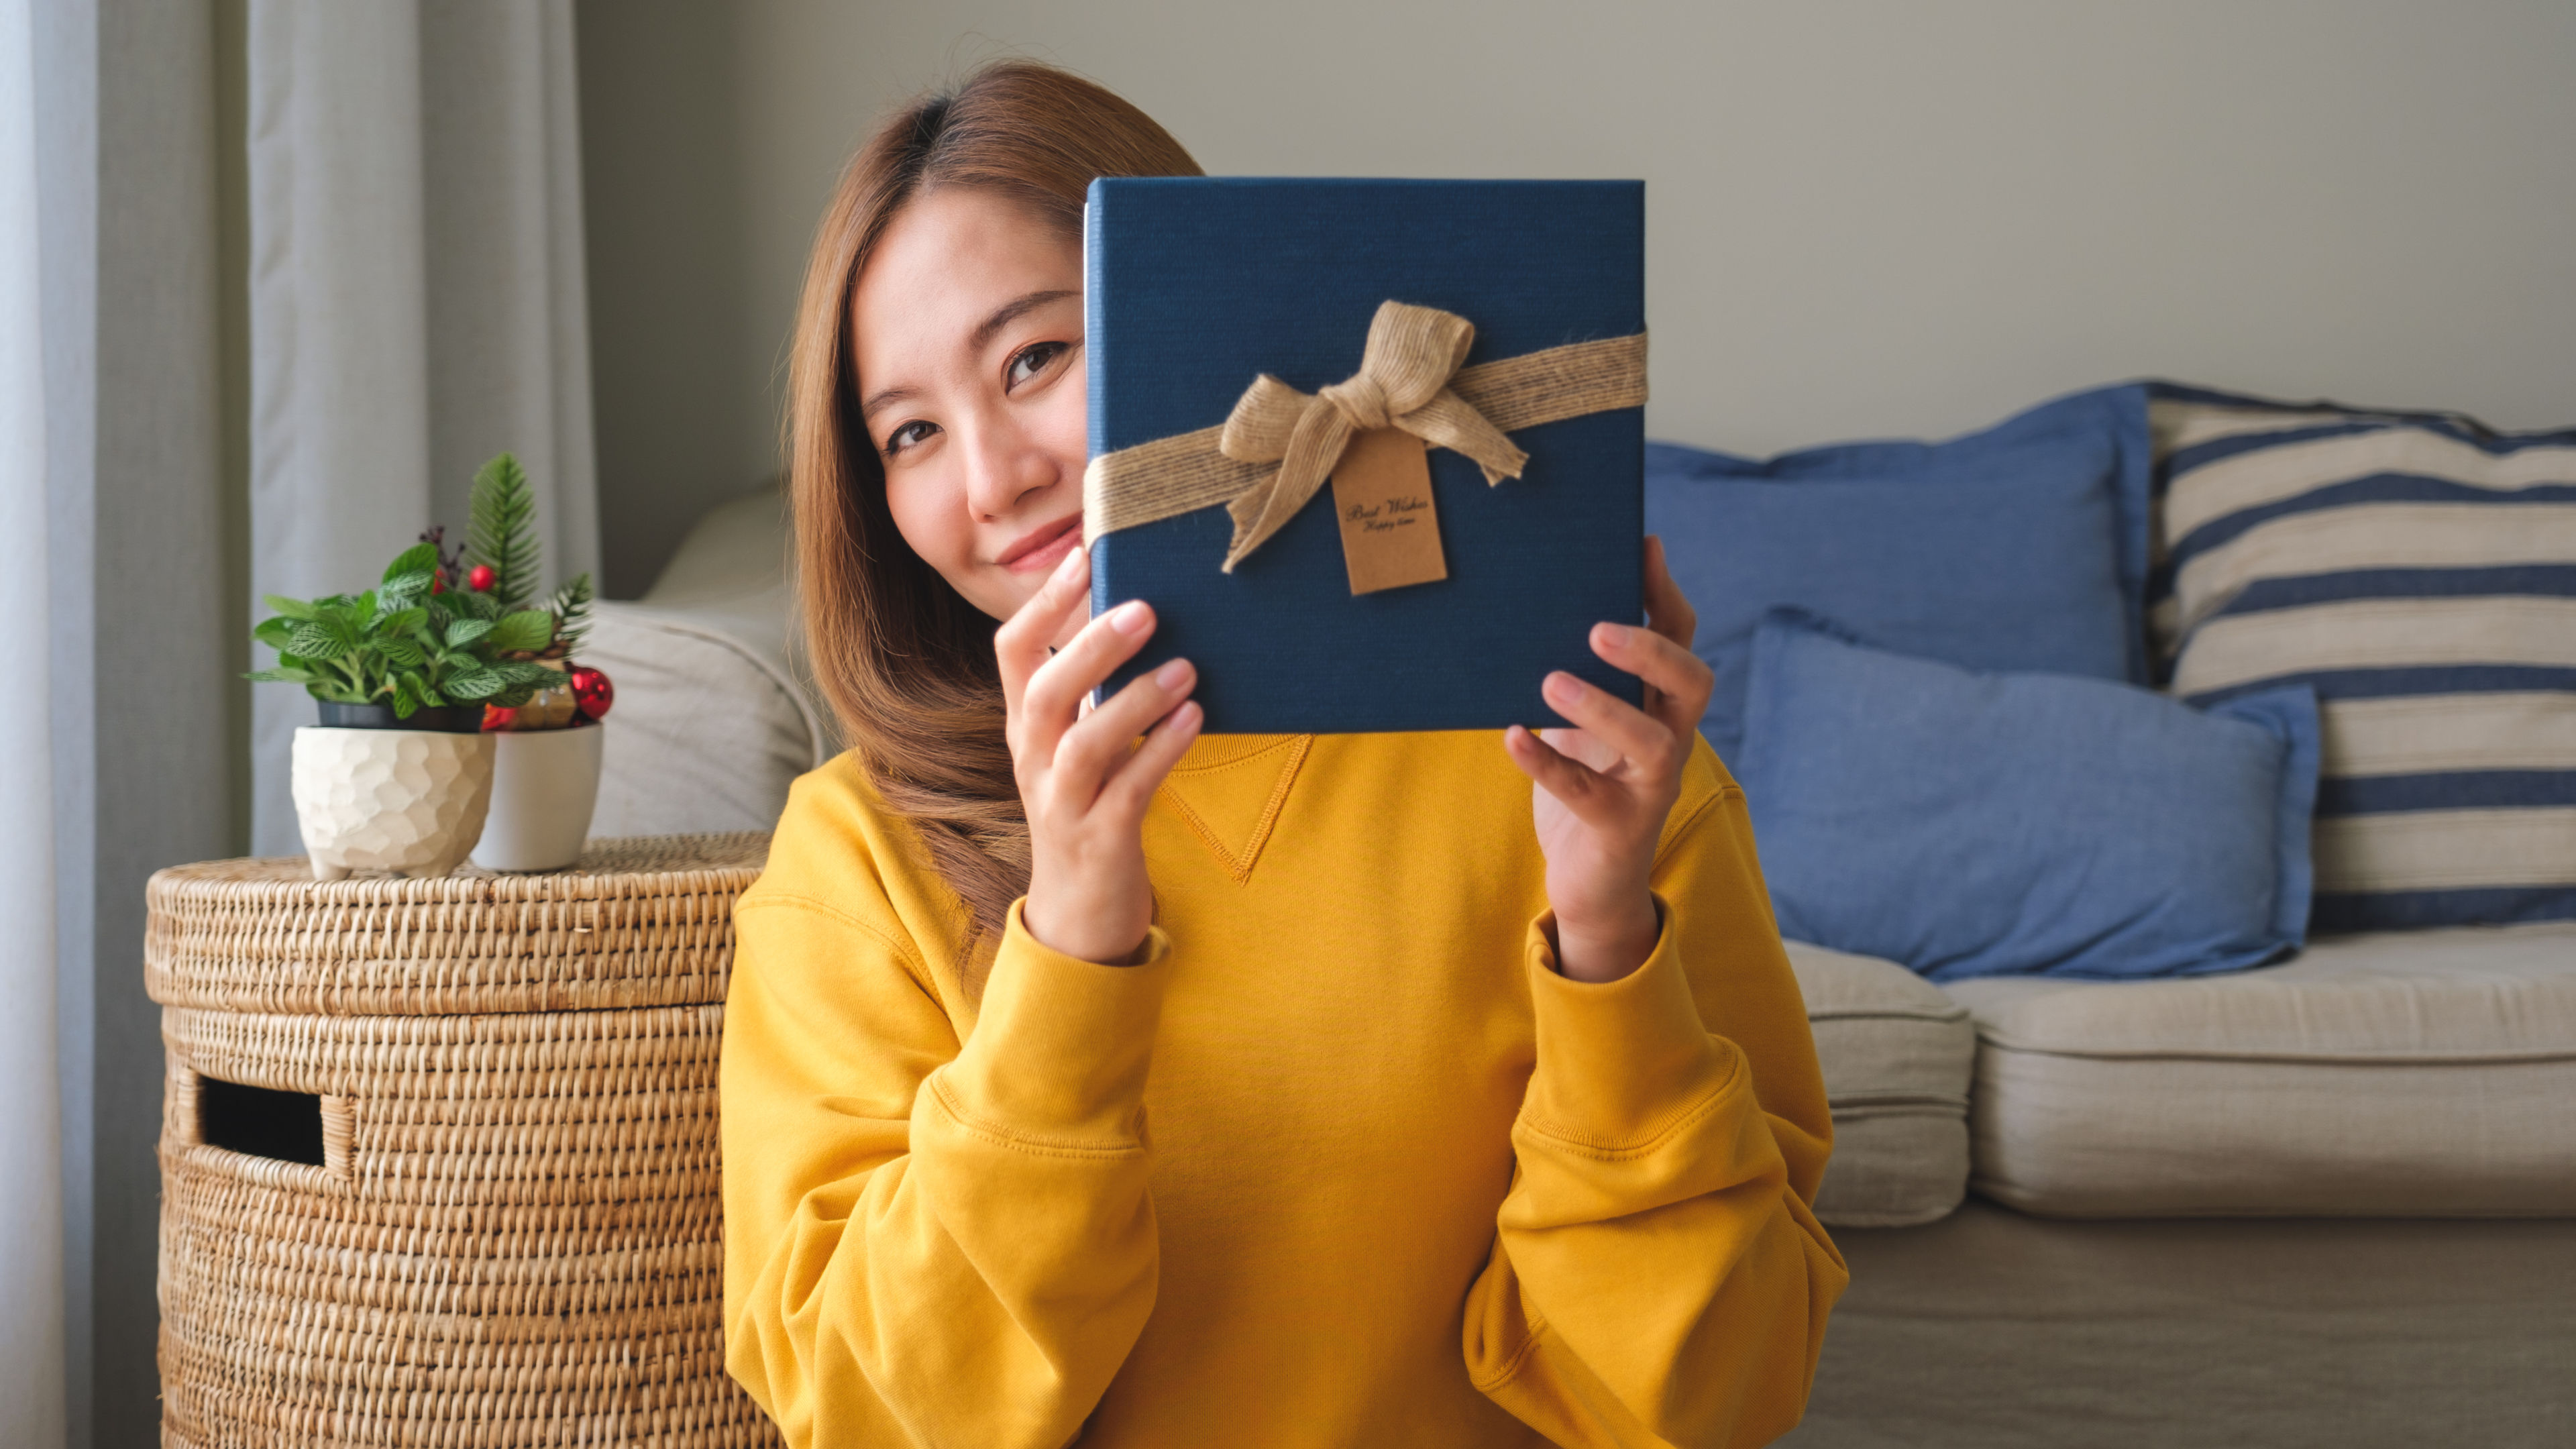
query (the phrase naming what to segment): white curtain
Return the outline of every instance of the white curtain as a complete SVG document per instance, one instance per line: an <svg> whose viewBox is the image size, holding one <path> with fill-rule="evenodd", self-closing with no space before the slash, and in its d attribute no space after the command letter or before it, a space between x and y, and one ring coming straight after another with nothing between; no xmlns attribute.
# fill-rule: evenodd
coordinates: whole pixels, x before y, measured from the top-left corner
<svg viewBox="0 0 2576 1449"><path fill-rule="evenodd" d="M549 584L599 564L584 272L572 0L249 0L252 594L306 597L370 586L385 561L433 521L462 538L471 473L493 453L514 451L536 485ZM285 781L293 728L314 718L306 695L272 684L255 689L253 849L268 855L301 851Z"/></svg>
<svg viewBox="0 0 2576 1449"><path fill-rule="evenodd" d="M0 916L0 1094L0 1406L0 1445L60 1444L64 1431L62 1164L57 1073L51 739L46 397L38 184L34 6L27 0L0 0L0 620L0 677L10 680L12 703L0 712Z"/></svg>

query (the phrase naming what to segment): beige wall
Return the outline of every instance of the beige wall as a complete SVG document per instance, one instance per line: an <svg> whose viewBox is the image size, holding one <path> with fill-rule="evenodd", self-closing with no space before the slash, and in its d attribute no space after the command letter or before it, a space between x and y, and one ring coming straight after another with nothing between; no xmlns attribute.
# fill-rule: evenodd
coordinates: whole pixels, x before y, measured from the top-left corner
<svg viewBox="0 0 2576 1449"><path fill-rule="evenodd" d="M771 385L812 225L846 152L889 103L994 53L1031 53L1094 75L1154 113L1216 173L1645 177L1649 184L1649 314L1655 337L1653 435L1752 452L1864 434L1952 433L2077 385L2150 373L2275 394L2468 409L2506 427L2576 423L2576 7L2559 0L2130 0L1679 0L1578 4L1301 0L1297 4L867 0L589 0L581 10L587 90L616 37L691 31L689 85L647 89L663 124L591 137L595 329L630 355L600 366L603 491L615 518L621 434L688 427L696 497L718 497L775 468ZM631 232L603 213L597 177L677 129L734 159L681 178L704 193L660 210L677 231ZM676 330L638 329L615 279L620 249L703 261L683 282L722 306L692 308ZM728 371L683 385L657 357L702 357Z"/></svg>

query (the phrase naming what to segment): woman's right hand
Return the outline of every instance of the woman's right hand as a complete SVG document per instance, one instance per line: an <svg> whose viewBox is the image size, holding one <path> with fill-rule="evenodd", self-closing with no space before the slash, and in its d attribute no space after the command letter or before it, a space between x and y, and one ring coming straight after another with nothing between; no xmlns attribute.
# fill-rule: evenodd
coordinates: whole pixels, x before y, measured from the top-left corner
<svg viewBox="0 0 2576 1449"><path fill-rule="evenodd" d="M1130 963L1144 944L1152 922L1153 900L1141 839L1142 818L1155 791L1198 734L1204 713L1188 696L1196 681L1194 666L1177 659L1130 683L1095 709L1084 710L1086 697L1146 642L1156 623L1151 608L1140 600L1124 603L1089 621L1062 649L1049 650L1087 602L1089 581L1088 550L1077 546L1034 595L995 633L997 659L1007 707L1007 737L1033 844L1032 872L1022 923L1041 944L1075 958L1107 964Z"/></svg>

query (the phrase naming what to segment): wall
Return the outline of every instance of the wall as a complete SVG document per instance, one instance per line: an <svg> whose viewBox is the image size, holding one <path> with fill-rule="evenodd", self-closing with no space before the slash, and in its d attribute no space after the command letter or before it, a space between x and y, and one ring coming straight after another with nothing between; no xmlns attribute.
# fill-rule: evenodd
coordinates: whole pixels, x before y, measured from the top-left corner
<svg viewBox="0 0 2576 1449"><path fill-rule="evenodd" d="M645 589L698 511L771 475L775 448L768 362L784 324L749 307L738 68L732 54L740 17L713 0L584 0L576 6L595 425L603 591L630 598Z"/></svg>
<svg viewBox="0 0 2576 1449"><path fill-rule="evenodd" d="M703 63L652 126L588 136L603 498L616 516L614 460L644 437L689 430L691 476L659 476L653 501L722 497L776 467L772 380L814 222L845 155L887 104L994 53L1030 53L1094 75L1159 117L1216 173L1647 177L1654 435L1756 453L1853 435L1958 432L2059 390L2144 373L2280 395L2467 409L2505 427L2576 423L2576 7L2488 0L2433 5L2352 0L2166 0L2154 5L2028 0L1650 0L1577 6L1521 0L1404 5L1328 0L1293 5L743 0L724 10L672 0L592 0L581 8L587 87L626 84L600 69L653 34ZM642 151L670 164L647 228L603 187ZM648 255L667 264L649 291L616 280Z"/></svg>

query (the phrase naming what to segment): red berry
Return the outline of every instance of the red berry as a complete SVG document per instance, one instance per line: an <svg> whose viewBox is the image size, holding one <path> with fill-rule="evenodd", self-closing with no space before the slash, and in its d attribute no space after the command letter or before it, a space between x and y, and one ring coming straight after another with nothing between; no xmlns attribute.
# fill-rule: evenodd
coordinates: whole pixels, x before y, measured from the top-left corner
<svg viewBox="0 0 2576 1449"><path fill-rule="evenodd" d="M497 579L495 571L491 566L478 564L471 569L467 579L468 587L474 592L489 592Z"/></svg>
<svg viewBox="0 0 2576 1449"><path fill-rule="evenodd" d="M599 670L584 666L569 670L569 682L580 712L595 720L602 719L610 711L614 697L614 689L608 677Z"/></svg>
<svg viewBox="0 0 2576 1449"><path fill-rule="evenodd" d="M432 596L443 593L445 588L443 578L433 573Z"/></svg>

